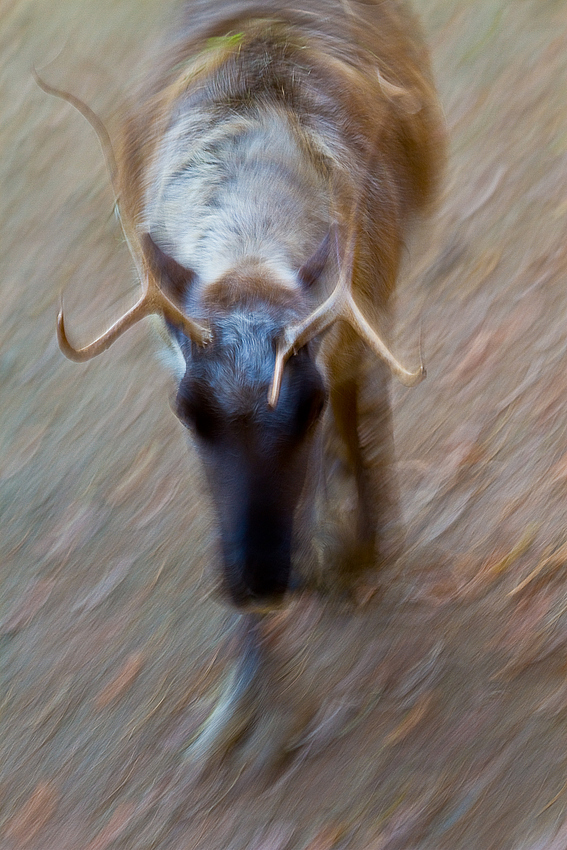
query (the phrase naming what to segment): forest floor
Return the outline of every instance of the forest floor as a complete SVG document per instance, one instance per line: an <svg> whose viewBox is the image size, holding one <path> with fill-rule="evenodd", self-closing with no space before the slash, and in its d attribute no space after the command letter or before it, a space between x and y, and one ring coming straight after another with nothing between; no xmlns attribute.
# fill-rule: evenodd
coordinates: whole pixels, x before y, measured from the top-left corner
<svg viewBox="0 0 567 850"><path fill-rule="evenodd" d="M102 157L91 129L66 104L47 97L34 85L29 68L48 66L49 81L73 90L115 126L122 97L174 5L172 0L0 0L0 507L2 519L0 581L0 846L4 850L495 850L564 850L567 846L567 354L567 5L561 0L419 0L450 137L450 162L439 210L421 241L412 248L399 290L396 351L404 362L414 362L421 323L429 378L415 390L394 389L396 441L409 551L382 580L382 592L352 611L305 596L273 621L273 641L291 680L281 700L311 716L311 732L275 773L227 764L198 781L178 756L206 713L233 653L227 612L209 597L214 548L207 497L198 464L168 406L169 382L146 327L138 326L106 356L81 367L66 362L56 347L54 320L62 286L75 326L88 337L119 311L135 289L131 263L118 234Z"/></svg>

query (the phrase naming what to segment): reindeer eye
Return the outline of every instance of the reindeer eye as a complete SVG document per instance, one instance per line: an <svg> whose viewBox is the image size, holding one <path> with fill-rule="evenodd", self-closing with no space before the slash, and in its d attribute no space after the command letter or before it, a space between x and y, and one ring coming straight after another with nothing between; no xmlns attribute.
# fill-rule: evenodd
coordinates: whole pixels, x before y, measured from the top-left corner
<svg viewBox="0 0 567 850"><path fill-rule="evenodd" d="M208 441L211 441L217 437L220 431L220 421L217 415L206 409L196 409L190 419L189 424L200 439Z"/></svg>
<svg viewBox="0 0 567 850"><path fill-rule="evenodd" d="M221 417L209 400L198 395L184 393L180 391L177 396L176 411L178 418L201 439L207 441L213 440L219 435L222 425Z"/></svg>

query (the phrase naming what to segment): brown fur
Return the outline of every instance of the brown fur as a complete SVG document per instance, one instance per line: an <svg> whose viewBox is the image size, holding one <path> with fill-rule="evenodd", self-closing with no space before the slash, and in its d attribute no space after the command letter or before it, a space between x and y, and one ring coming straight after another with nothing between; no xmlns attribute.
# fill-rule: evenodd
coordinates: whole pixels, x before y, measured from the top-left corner
<svg viewBox="0 0 567 850"><path fill-rule="evenodd" d="M291 290L275 278L273 274L259 263L253 261L248 264L241 265L238 269L228 273L206 288L203 298L203 305L207 310L220 312L229 311L238 306L248 304L252 305L261 301L277 309L281 309L287 313L295 311L305 312L304 298L295 291Z"/></svg>

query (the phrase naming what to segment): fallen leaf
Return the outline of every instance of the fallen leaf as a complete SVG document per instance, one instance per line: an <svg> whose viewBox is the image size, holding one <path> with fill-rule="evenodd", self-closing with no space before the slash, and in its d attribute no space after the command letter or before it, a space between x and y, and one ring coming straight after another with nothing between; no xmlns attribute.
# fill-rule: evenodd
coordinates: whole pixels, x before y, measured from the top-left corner
<svg viewBox="0 0 567 850"><path fill-rule="evenodd" d="M408 712L402 721L386 738L384 742L385 746L390 746L400 741L408 735L421 721L428 710L432 700L433 694L431 691L421 696L414 707Z"/></svg>
<svg viewBox="0 0 567 850"><path fill-rule="evenodd" d="M492 577L498 577L503 573L522 555L529 549L535 539L538 528L538 523L530 523L526 528L522 536L518 542L507 555L491 565L488 570L488 574Z"/></svg>
<svg viewBox="0 0 567 850"><path fill-rule="evenodd" d="M551 554L547 553L538 564L523 581L518 584L507 596L514 596L523 590L537 578L545 578L549 580L560 569L567 564L567 542L556 551Z"/></svg>
<svg viewBox="0 0 567 850"><path fill-rule="evenodd" d="M562 787L558 793L544 806L538 814L538 816L544 812L557 802L558 800L564 793L567 789L567 781Z"/></svg>
<svg viewBox="0 0 567 850"><path fill-rule="evenodd" d="M339 824L325 826L321 829L305 848L305 850L331 850L335 846L342 836L345 830L344 826Z"/></svg>
<svg viewBox="0 0 567 850"><path fill-rule="evenodd" d="M487 587L503 575L530 547L536 538L539 527L537 523L530 523L526 528L521 538L507 554L493 555L486 560L476 574L461 587L459 596L463 597L472 598L481 591L485 591Z"/></svg>
<svg viewBox="0 0 567 850"><path fill-rule="evenodd" d="M105 707L111 702L121 695L123 691L129 687L140 672L144 659L142 653L133 653L127 659L125 663L119 672L115 677L100 693L96 703L98 709Z"/></svg>
<svg viewBox="0 0 567 850"><path fill-rule="evenodd" d="M18 847L22 847L29 843L50 819L56 811L58 800L58 794L50 784L45 782L38 785L31 796L18 813L9 822L5 833L7 837L16 842Z"/></svg>
<svg viewBox="0 0 567 850"><path fill-rule="evenodd" d="M118 805L109 822L94 839L87 846L86 850L104 850L119 837L131 820L136 809L135 803L123 803Z"/></svg>

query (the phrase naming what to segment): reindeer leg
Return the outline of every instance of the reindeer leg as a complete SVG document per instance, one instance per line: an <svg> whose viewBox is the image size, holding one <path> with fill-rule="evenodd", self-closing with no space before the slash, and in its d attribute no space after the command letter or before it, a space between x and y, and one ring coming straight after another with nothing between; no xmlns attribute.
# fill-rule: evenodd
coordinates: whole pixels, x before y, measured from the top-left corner
<svg viewBox="0 0 567 850"><path fill-rule="evenodd" d="M397 556L401 550L402 528L394 466L393 432L389 393L390 376L388 367L374 356L347 328L339 334L340 344L335 347L336 354L330 363L331 385L331 400L334 427L342 445L343 464L354 478L357 498L356 532L346 551L339 555L339 584L352 586L365 571L376 568Z"/></svg>
<svg viewBox="0 0 567 850"><path fill-rule="evenodd" d="M205 767L212 762L220 760L238 743L254 722L257 713L262 680L263 654L261 643L260 629L264 614L239 614L238 630L241 643L240 654L224 685L223 691L218 703L206 721L195 739L185 751L185 757L197 766Z"/></svg>
<svg viewBox="0 0 567 850"><path fill-rule="evenodd" d="M393 422L390 399L390 387L391 377L389 369L384 362L378 361L369 353L362 359L357 385L357 412L356 422L358 442L359 464L357 471L357 481L360 505L359 516L361 536L372 540L376 560L378 565L390 562L400 555L403 543L403 532L395 467L395 455L393 435Z"/></svg>

